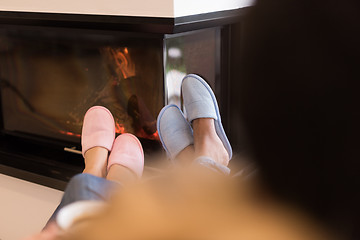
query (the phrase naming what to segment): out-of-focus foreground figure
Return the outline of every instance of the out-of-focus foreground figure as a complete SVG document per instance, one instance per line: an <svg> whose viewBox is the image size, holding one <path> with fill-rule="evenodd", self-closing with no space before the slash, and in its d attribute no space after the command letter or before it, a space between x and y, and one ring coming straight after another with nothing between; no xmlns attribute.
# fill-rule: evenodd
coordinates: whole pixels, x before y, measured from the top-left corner
<svg viewBox="0 0 360 240"><path fill-rule="evenodd" d="M240 112L243 119L252 154L258 165L263 183L269 191L280 199L299 206L334 232L347 239L359 239L359 208L360 158L359 153L360 93L360 2L355 0L321 0L317 1L305 0L260 0L247 22L243 35L247 39L243 49L242 66L243 79L239 79Z"/></svg>

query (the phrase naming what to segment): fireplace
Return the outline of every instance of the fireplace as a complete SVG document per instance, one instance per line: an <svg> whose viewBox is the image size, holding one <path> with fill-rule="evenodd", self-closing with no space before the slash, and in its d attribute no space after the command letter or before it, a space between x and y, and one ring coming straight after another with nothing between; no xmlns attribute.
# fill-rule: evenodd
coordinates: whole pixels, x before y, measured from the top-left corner
<svg viewBox="0 0 360 240"><path fill-rule="evenodd" d="M95 105L106 106L114 115L117 133L129 132L146 139L157 140L156 125L156 115L164 104L163 82L158 80L163 78L162 65L162 43L157 39L133 37L128 34L124 36L76 32L59 32L55 29L44 31L36 31L28 29L16 29L4 30L0 35L2 48L0 56L0 70L3 120L4 130L8 132L17 132L77 143L80 137L83 117L87 109Z"/></svg>
<svg viewBox="0 0 360 240"><path fill-rule="evenodd" d="M161 149L156 128L156 116L165 104L172 103L180 105L180 82L187 73L196 73L202 75L214 89L224 110L224 122L226 127L229 89L230 45L232 24L238 22L245 9L231 10L173 18L115 16L5 11L0 12L0 121L1 125L0 172L63 190L69 179L83 168L83 160L81 155L80 138L83 117L87 109L95 105L104 105L114 114L117 134L128 132L137 135L144 146L146 157ZM151 165L151 160L145 159L146 165Z"/></svg>

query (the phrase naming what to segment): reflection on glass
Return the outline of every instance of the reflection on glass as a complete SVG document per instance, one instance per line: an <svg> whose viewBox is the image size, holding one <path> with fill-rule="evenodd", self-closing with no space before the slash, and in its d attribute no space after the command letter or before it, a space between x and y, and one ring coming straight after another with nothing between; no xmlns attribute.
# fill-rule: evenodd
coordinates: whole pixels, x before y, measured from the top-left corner
<svg viewBox="0 0 360 240"><path fill-rule="evenodd" d="M181 81L186 74L195 73L200 75L205 78L214 90L217 76L217 68L219 64L220 51L219 47L220 35L219 36L220 29L216 28L203 30L190 32L185 34L169 35L166 40L166 50L165 54L166 58L165 67L165 79L167 90L167 99L168 103L176 104L180 107L181 103L180 94Z"/></svg>
<svg viewBox="0 0 360 240"><path fill-rule="evenodd" d="M53 32L49 33L43 32L34 33L27 31L13 33L9 32L0 32L0 76L4 129L11 131L17 131L77 142L81 133L83 117L88 108L95 105L101 105L106 107L113 113L116 123L116 133L130 132L142 138L153 139L158 139L156 128L156 118L158 113L163 105L163 94L161 41L154 39L143 40L139 39L89 34L72 34L64 36L59 33Z"/></svg>

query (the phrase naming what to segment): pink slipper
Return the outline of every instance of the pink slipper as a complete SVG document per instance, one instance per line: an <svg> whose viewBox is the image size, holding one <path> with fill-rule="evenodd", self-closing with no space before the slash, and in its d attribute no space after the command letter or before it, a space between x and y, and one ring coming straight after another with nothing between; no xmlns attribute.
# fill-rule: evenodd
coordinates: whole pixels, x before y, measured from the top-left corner
<svg viewBox="0 0 360 240"><path fill-rule="evenodd" d="M144 154L142 146L139 140L133 134L125 133L120 135L116 138L110 155L108 161L108 170L114 164L118 164L123 166L129 169L136 174L139 178L142 176L144 165Z"/></svg>
<svg viewBox="0 0 360 240"><path fill-rule="evenodd" d="M94 147L101 147L105 148L110 151L111 151L115 137L115 124L114 119L111 113L107 108L100 106L94 106L89 109L85 114L84 119L81 138L82 146L82 153L84 157L86 151Z"/></svg>

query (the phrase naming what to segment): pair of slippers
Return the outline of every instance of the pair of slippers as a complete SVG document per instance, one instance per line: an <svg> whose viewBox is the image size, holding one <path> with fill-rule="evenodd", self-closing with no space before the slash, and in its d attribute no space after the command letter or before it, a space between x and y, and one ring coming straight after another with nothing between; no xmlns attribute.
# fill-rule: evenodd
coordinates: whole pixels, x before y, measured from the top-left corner
<svg viewBox="0 0 360 240"><path fill-rule="evenodd" d="M229 161L232 157L232 149L222 125L219 109L214 93L204 79L194 74L189 74L183 79L181 87L184 105L188 119L185 119L183 112L175 105L168 105L163 108L159 114L157 121L157 127L159 136L163 146L169 157L173 159L185 148L194 143L193 131L190 123L194 120L200 118L210 118L214 119L215 129L229 156ZM96 147L102 147L108 150L110 153L108 161L108 169L114 164L118 164L128 168L141 178L144 166L144 153L140 142L134 135L126 133L119 135L115 140L115 121L110 111L104 107L98 106L94 106L85 113L81 139L83 157L89 149Z"/></svg>
<svg viewBox="0 0 360 240"><path fill-rule="evenodd" d="M232 157L232 149L221 122L221 118L218 105L214 94L207 82L199 76L194 74L185 75L181 85L181 91L183 98L183 104L187 115L187 119L185 118L183 113L179 108L179 107L173 104L165 106L159 114L157 121L157 127L159 136L163 146L169 157L173 159L185 148L194 143L193 135L193 131L191 126L191 122L196 119L203 118L210 118L214 119L215 128L216 132L223 144L229 156L229 161Z"/></svg>
<svg viewBox="0 0 360 240"><path fill-rule="evenodd" d="M89 109L85 115L84 120L81 139L82 145L82 151L83 157L89 149L96 147L102 147L106 149L110 152L107 168L108 170L114 164L119 164L131 170L138 177L142 176L144 164L144 153L140 141L133 135L128 133L122 134L115 138L115 122L111 113L107 108L100 106L94 106Z"/></svg>

